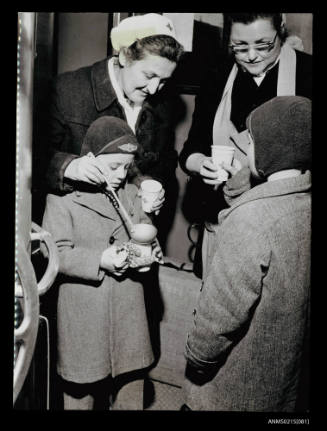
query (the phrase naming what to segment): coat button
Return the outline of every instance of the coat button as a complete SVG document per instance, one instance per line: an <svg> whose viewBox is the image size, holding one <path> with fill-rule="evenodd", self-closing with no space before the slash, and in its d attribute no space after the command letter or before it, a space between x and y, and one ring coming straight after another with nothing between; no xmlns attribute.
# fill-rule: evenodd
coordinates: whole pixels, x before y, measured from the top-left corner
<svg viewBox="0 0 327 431"><path fill-rule="evenodd" d="M115 241L115 237L111 236L109 240L109 244L113 244Z"/></svg>
<svg viewBox="0 0 327 431"><path fill-rule="evenodd" d="M201 283L200 292L204 289L203 288L204 282Z"/></svg>
<svg viewBox="0 0 327 431"><path fill-rule="evenodd" d="M193 314L194 317L196 314L196 309L194 309L192 314Z"/></svg>

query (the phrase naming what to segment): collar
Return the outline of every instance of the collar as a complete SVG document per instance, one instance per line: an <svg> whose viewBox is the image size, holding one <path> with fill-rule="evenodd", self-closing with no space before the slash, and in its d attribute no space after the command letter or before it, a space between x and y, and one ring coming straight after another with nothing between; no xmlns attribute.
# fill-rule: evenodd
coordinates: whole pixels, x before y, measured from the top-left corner
<svg viewBox="0 0 327 431"><path fill-rule="evenodd" d="M104 193L100 192L88 192L76 190L76 191L72 193L72 200L76 203L112 220L119 222L121 225L121 219L119 215L108 197ZM134 185L126 184L124 188L118 190L118 196L125 208L129 215L132 217L134 216L134 208L133 203L136 197L137 189Z"/></svg>
<svg viewBox="0 0 327 431"><path fill-rule="evenodd" d="M295 193L308 192L311 188L311 171L306 171L305 173L295 177L286 178L269 182L262 183L245 192L238 198L236 198L231 207L220 212L218 216L219 224L233 211L238 207L249 202L253 201L277 196L288 195Z"/></svg>
<svg viewBox="0 0 327 431"><path fill-rule="evenodd" d="M114 68L114 64L115 60L113 57L108 60L108 72L111 83L116 95L119 102L123 107L129 109L133 108L132 106L124 95L122 90L117 80Z"/></svg>
<svg viewBox="0 0 327 431"><path fill-rule="evenodd" d="M136 106L129 101L125 96L120 86L116 77L114 65L114 58L110 58L108 62L108 71L111 83L115 92L117 96L118 101L121 105L125 111L127 121L129 125L135 134L135 127L139 113L143 106Z"/></svg>
<svg viewBox="0 0 327 431"><path fill-rule="evenodd" d="M95 193L91 192L80 191L76 190L73 194L72 198L73 202L85 207L112 220L118 220L119 216L107 196L100 192Z"/></svg>
<svg viewBox="0 0 327 431"><path fill-rule="evenodd" d="M293 177L301 175L301 170L295 169L286 169L288 170L284 170L276 172L272 174L267 177L267 181L273 181L286 178Z"/></svg>
<svg viewBox="0 0 327 431"><path fill-rule="evenodd" d="M99 73L99 81L104 85L109 87L109 88L104 89L99 87L99 102L104 98L103 103L108 103L102 107L104 109L112 103L116 99L123 107L128 106L129 109L133 109L124 96L122 91L119 86L115 76L113 68L114 58L111 58L103 60L95 73ZM147 110L153 112L154 107L155 103L155 96L149 96L143 103L141 107L136 107L137 111L142 111ZM106 79L106 82L102 81L102 80ZM95 93L96 88L94 88Z"/></svg>
<svg viewBox="0 0 327 431"><path fill-rule="evenodd" d="M93 91L95 103L96 107L98 111L102 111L109 107L117 98L117 96L109 77L108 68L108 58L95 63L91 68L91 83Z"/></svg>

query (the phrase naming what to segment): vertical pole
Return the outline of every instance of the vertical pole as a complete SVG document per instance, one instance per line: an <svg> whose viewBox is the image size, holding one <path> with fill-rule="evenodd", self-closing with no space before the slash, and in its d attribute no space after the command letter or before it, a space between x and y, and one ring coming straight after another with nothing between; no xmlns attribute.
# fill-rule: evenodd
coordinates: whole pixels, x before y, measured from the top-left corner
<svg viewBox="0 0 327 431"><path fill-rule="evenodd" d="M33 86L34 66L35 44L35 21L36 17L34 12L18 12L18 19L17 67L16 126L16 209L15 213L16 243L21 242L26 250L29 249L31 225L31 192L32 170L32 148L33 102Z"/></svg>

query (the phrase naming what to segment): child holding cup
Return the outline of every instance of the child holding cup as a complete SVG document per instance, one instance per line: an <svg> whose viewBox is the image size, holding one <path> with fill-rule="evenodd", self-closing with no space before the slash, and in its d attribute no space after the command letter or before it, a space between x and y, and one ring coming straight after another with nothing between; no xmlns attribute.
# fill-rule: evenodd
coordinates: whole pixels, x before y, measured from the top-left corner
<svg viewBox="0 0 327 431"><path fill-rule="evenodd" d="M43 222L43 226L52 236L58 247L60 262L58 282L57 328L58 334L58 354L57 371L63 380L64 409L93 410L97 392L114 400L114 409L142 410L143 406L143 388L144 370L154 362L144 301L142 273L138 272L137 259L132 261L129 251L129 234L125 224L108 196L100 186L80 182L77 190L64 196L48 195ZM127 172L133 162L138 145L135 135L124 120L112 117L102 117L91 123L82 145L81 155L89 155L98 159L107 175L107 180L135 225L142 223L152 226L151 221L142 209L137 187L126 180ZM159 244L155 242L152 248L152 262L161 261L162 257ZM135 397L125 396L132 386ZM120 377L123 373L125 383L121 388Z"/></svg>

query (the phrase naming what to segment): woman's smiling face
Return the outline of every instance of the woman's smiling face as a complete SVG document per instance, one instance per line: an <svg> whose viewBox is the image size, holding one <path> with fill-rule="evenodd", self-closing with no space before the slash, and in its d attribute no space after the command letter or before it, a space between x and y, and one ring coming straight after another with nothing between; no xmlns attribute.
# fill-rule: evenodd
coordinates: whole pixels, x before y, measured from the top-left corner
<svg viewBox="0 0 327 431"><path fill-rule="evenodd" d="M251 75L258 76L265 72L277 59L280 53L281 45L281 41L273 24L272 20L261 18L249 24L237 23L233 23L231 29L230 44L235 47L242 47L247 48L244 53L234 53L235 59L236 62ZM269 50L262 52L256 49L255 45L267 44L271 44Z"/></svg>
<svg viewBox="0 0 327 431"><path fill-rule="evenodd" d="M129 100L137 105L141 105L148 96L154 94L162 88L165 83L171 76L176 67L176 63L158 55L154 55L147 53L143 59L131 61L121 52L119 58L121 64L123 67L119 69L118 82L125 95Z"/></svg>

